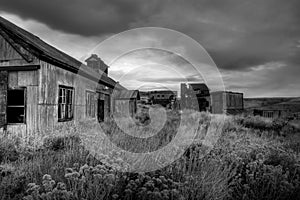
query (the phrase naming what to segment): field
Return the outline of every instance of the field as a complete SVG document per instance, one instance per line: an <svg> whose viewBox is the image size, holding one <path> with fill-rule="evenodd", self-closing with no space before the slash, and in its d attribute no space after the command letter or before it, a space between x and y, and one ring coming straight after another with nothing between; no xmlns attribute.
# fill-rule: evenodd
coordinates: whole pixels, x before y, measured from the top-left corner
<svg viewBox="0 0 300 200"><path fill-rule="evenodd" d="M267 106L268 106L280 103L287 102L288 102L294 99L298 99L296 98L287 98L289 97L283 98L277 98L273 97L275 98L245 98L244 101L244 105L245 109L256 108Z"/></svg>
<svg viewBox="0 0 300 200"><path fill-rule="evenodd" d="M167 119L162 128L156 135L158 123L149 128L149 118L141 114L133 122L125 118L120 118L118 124L112 119L100 125L92 121L85 121L76 126L67 124L54 130L37 134L41 137L29 140L31 145L24 144L22 139L14 137L12 133L2 136L0 144L0 200L18 199L35 200L100 199L206 199L247 200L260 199L299 199L300 193L300 133L299 128L282 120L272 121L257 117L237 116L222 116L190 112L180 113L173 111L167 113ZM154 171L157 157L139 157L129 156L141 152L152 152L170 144L173 140L180 141L180 145L173 145L168 154L177 150L182 153L175 161ZM158 112L150 116L159 119L163 117L163 113ZM152 136L149 140L137 139L137 135L145 137ZM117 151L108 140L125 151ZM149 169L149 172L140 172L144 169ZM210 135L209 140L205 139L205 135ZM130 133L131 137L124 133Z"/></svg>

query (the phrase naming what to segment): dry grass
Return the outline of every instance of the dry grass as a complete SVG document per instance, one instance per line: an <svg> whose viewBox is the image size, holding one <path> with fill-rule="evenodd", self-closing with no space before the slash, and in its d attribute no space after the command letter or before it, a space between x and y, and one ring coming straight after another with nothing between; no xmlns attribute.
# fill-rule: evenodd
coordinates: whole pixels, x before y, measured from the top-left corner
<svg viewBox="0 0 300 200"><path fill-rule="evenodd" d="M132 120L125 118L120 118L119 124L111 120L100 125L92 121L86 121L76 125L68 124L40 134L42 136L31 141L31 148L22 144L18 138L1 138L0 147L0 154L2 158L0 168L0 199L21 199L26 195L28 199L297 199L300 193L300 162L296 139L298 131L287 129L284 123L280 124L258 118L232 117L187 111L181 114L174 112L153 112L151 118L163 120L155 120L150 123L140 123L139 118ZM170 155L177 158L170 164L152 172L144 173L135 173L119 172L127 170L138 171L142 169L156 169L156 161L171 162L170 158L163 155ZM153 156L132 156L137 153L148 155L147 152L158 151L163 149L162 153L158 153ZM279 127L282 134L277 134L272 126ZM165 122L163 127L156 129L161 125L160 121Z"/></svg>

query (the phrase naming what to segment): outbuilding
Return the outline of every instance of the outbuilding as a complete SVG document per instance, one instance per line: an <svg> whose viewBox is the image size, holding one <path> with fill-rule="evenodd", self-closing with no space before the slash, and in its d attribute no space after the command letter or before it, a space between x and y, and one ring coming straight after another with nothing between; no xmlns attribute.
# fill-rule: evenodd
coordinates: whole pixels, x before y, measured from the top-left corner
<svg viewBox="0 0 300 200"><path fill-rule="evenodd" d="M134 116L135 113L136 115L137 109L137 103L139 99L140 101L140 95L138 90L118 90L120 91L115 90L113 93L113 98L114 104L113 106L114 110L114 114L120 115L123 116Z"/></svg>
<svg viewBox="0 0 300 200"><path fill-rule="evenodd" d="M211 113L216 114L239 114L243 112L244 110L243 93L227 91L218 91L216 92L211 92L210 96L211 106Z"/></svg>

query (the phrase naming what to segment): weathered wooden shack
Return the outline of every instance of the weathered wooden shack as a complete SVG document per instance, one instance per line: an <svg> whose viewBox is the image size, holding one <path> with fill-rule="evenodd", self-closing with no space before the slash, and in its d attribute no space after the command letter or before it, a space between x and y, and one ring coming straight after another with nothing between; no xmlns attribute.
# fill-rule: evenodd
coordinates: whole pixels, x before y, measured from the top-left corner
<svg viewBox="0 0 300 200"><path fill-rule="evenodd" d="M115 90L113 93L113 97L114 105L113 104L114 112L115 114L123 116L134 116L135 113L136 115L137 109L137 101L140 100L140 95L138 90L118 90L120 91Z"/></svg>
<svg viewBox="0 0 300 200"><path fill-rule="evenodd" d="M152 104L159 104L166 107L168 105L169 105L176 100L177 96L177 91L165 90L159 90L155 91L151 91L148 93L149 97L150 100Z"/></svg>
<svg viewBox="0 0 300 200"><path fill-rule="evenodd" d="M253 113L253 115L258 115L266 118L270 118L274 119L279 118L294 118L298 119L299 118L300 106L300 99L298 98L297 98L284 102L273 104L266 106L259 107L252 109Z"/></svg>
<svg viewBox="0 0 300 200"><path fill-rule="evenodd" d="M50 127L50 129L61 123L69 122L76 123L81 120L88 119L103 121L110 111L111 103L111 93L116 84L114 80L108 77L107 72L102 74L104 64L98 61L93 62L93 66L87 66L79 61L46 43L36 36L22 29L1 17L0 18L0 129L8 131L17 134L25 135L32 134ZM98 62L101 66L100 70L95 71Z"/></svg>
<svg viewBox="0 0 300 200"><path fill-rule="evenodd" d="M202 83L182 83L181 86L181 99L180 103L181 109L191 109L199 111L208 111L209 109L209 98L210 94L209 89L206 84Z"/></svg>
<svg viewBox="0 0 300 200"><path fill-rule="evenodd" d="M212 92L210 93L211 97L210 96L211 106L211 113L216 114L238 114L242 112L243 112L244 108L243 97L243 93L234 92L226 91L219 91L215 92Z"/></svg>

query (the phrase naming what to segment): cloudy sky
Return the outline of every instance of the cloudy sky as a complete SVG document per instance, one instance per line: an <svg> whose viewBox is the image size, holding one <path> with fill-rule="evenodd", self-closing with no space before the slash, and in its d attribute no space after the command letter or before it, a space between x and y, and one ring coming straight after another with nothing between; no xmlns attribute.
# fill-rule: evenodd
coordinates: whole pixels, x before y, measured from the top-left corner
<svg viewBox="0 0 300 200"><path fill-rule="evenodd" d="M47 42L80 60L84 60L88 52L97 49L100 43L114 35L130 29L144 27L160 27L175 30L184 34L201 44L212 58L218 68L227 90L244 92L246 97L279 96L300 96L300 0L294 0L162 0L75 0L69 1L53 0L49 1L33 0L0 0L0 15L36 35ZM190 55L200 65L214 65L209 61L202 61L207 56L198 56L204 52L193 51L190 45L182 45L158 34L138 34L133 38L126 38L131 40L119 42L116 46L106 46L106 52L103 45L99 55L104 61L111 64L110 75L119 80L128 87L132 88L138 84L146 89L165 88L178 89L178 85L182 80L195 81L203 81L203 77L199 76L187 67L189 63L180 58L181 53ZM120 54L120 49L132 49L140 44L151 44L153 43L162 45L170 51L147 50L133 51L128 53L116 62L111 61ZM134 69L126 67L126 63L130 65L137 65L140 67ZM179 53L175 59L171 52ZM154 62L148 63L151 58Z"/></svg>

